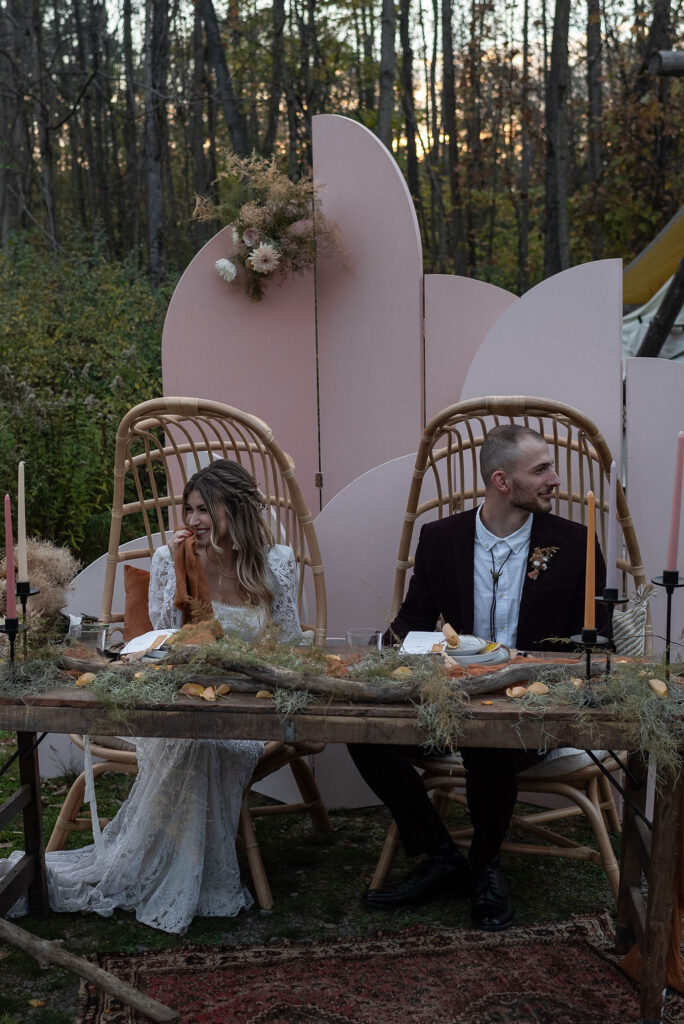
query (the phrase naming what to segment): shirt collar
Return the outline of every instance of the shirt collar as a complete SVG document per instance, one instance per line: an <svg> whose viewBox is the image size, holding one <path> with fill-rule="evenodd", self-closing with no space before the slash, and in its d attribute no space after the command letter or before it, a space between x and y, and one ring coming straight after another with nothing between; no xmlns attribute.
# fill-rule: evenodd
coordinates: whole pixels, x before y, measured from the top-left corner
<svg viewBox="0 0 684 1024"><path fill-rule="evenodd" d="M498 537L490 532L482 522L481 516L482 504L477 509L476 522L476 538L485 550L489 551L498 543L505 543L516 555L525 545L529 546L533 517L531 513L519 529L506 537Z"/></svg>

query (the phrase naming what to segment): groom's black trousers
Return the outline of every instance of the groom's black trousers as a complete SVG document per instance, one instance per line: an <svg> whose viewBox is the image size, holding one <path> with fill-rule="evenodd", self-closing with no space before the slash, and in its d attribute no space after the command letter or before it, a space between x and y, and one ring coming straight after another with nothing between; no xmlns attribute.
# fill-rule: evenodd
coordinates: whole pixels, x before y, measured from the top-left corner
<svg viewBox="0 0 684 1024"><path fill-rule="evenodd" d="M425 756L425 752L419 747L372 744L350 744L348 749L360 773L368 785L389 809L396 823L407 855L432 854L449 839L448 831L426 792L419 772L412 766L411 759ZM512 816L518 792L517 773L540 762L544 757L536 751L463 747L460 751L466 771L466 794L474 833L470 851L471 862L476 866L487 864L497 856Z"/></svg>

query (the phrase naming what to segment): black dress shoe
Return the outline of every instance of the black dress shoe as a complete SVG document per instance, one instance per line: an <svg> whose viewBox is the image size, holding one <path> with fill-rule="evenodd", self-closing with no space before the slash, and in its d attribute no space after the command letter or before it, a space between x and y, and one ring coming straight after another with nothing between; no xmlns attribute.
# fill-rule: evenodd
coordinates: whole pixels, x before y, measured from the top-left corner
<svg viewBox="0 0 684 1024"><path fill-rule="evenodd" d="M441 847L434 854L419 863L401 882L379 889L368 890L364 897L366 904L372 907L387 909L426 902L438 898L449 900L465 897L472 893L472 874L468 862L449 841Z"/></svg>
<svg viewBox="0 0 684 1024"><path fill-rule="evenodd" d="M472 923L477 928L488 931L502 931L514 924L514 913L508 883L497 859L482 867L473 867Z"/></svg>

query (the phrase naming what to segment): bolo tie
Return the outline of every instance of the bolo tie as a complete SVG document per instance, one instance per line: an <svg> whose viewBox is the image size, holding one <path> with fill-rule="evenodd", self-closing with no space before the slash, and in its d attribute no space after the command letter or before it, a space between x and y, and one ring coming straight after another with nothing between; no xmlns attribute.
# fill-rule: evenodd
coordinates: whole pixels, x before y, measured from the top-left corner
<svg viewBox="0 0 684 1024"><path fill-rule="evenodd" d="M505 565L512 553L512 549L509 548L508 552L499 565L497 570L495 566L493 548L491 548L490 552L492 564L492 568L489 570L493 581L492 592L492 600L490 610L490 641L495 643L496 637L496 612L498 585L500 576Z"/></svg>

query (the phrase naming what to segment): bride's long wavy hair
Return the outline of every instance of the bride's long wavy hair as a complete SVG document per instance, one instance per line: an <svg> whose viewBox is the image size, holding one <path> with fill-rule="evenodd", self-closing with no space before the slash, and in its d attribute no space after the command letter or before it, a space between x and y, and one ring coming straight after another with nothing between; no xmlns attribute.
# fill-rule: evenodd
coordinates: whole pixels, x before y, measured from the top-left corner
<svg viewBox="0 0 684 1024"><path fill-rule="evenodd" d="M231 546L236 551L236 568L238 581L250 600L270 610L274 595L270 584L266 558L268 551L274 542L273 535L263 517L264 506L263 497L254 478L241 464L230 460L220 459L214 461L191 477L187 482L183 494L183 518L185 522L187 500L190 493L194 491L198 493L207 509L212 523L210 538L211 547L220 553L225 546Z"/></svg>

